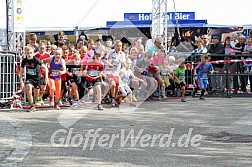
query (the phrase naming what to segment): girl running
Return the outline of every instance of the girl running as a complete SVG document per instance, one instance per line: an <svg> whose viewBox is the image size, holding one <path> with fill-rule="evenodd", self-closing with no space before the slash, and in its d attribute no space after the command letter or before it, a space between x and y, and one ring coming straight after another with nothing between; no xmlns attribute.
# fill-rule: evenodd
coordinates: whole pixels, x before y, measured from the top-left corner
<svg viewBox="0 0 252 167"><path fill-rule="evenodd" d="M54 105L54 108L59 110L60 108L58 104L58 102L61 97L61 75L66 73L66 69L65 60L61 57L62 55L62 50L63 49L59 48L55 50L55 55L42 61L45 63L46 63L50 64L49 77L50 98L50 105ZM55 103L54 100L54 92L55 94Z"/></svg>

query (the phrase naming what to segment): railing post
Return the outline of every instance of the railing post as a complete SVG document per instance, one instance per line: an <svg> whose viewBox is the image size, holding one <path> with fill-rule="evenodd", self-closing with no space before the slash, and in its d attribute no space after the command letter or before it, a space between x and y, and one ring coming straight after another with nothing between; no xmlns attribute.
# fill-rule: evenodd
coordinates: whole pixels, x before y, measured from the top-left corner
<svg viewBox="0 0 252 167"><path fill-rule="evenodd" d="M228 61L226 64L226 79L227 77L226 81L227 91L226 97L229 98L231 98L230 92L231 90L230 85L230 81L229 83L230 79L230 64Z"/></svg>

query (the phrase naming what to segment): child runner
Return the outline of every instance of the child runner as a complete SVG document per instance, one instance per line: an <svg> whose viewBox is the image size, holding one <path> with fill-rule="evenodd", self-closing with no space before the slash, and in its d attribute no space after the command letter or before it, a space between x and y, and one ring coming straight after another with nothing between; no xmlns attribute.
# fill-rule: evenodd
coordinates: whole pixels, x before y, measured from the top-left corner
<svg viewBox="0 0 252 167"><path fill-rule="evenodd" d="M115 99L117 95L119 83L119 72L121 68L122 64L124 67L128 67L127 66L125 62L125 55L123 51L122 50L122 43L120 40L116 40L114 45L114 49L111 49L106 56L105 60L104 61L106 65L105 68L104 72L107 74L107 77L110 83L111 87L110 91L111 91L112 100L111 104L112 106L116 106L116 102Z"/></svg>
<svg viewBox="0 0 252 167"><path fill-rule="evenodd" d="M150 77L154 77L157 80L158 84L158 89L159 97L164 98L162 99L166 99L167 98L165 94L165 84L160 74L160 68L164 62L165 54L161 49L158 49L158 54L154 55L153 59L148 69L148 74Z"/></svg>
<svg viewBox="0 0 252 167"><path fill-rule="evenodd" d="M198 85L201 90L201 94L199 98L200 100L204 100L204 97L203 97L207 87L208 87L208 76L210 72L211 74L215 71L214 70L212 66L208 61L209 58L208 55L202 55L201 58L201 63L196 67L194 71L194 75L197 76L198 80L199 80L199 84Z"/></svg>
<svg viewBox="0 0 252 167"><path fill-rule="evenodd" d="M126 62L128 66L128 68L122 68L119 73L120 80L119 85L119 89L121 92L124 99L125 97L129 96L130 104L128 105L135 107L137 106L132 102L132 91L130 87L129 88L129 83L131 79L132 77L132 79L143 83L145 86L146 88L146 84L144 80L140 79L135 76L134 75L131 69L132 69L131 66L132 61L129 57L128 59L127 57ZM117 104L120 104L121 101L118 101L117 99Z"/></svg>
<svg viewBox="0 0 252 167"><path fill-rule="evenodd" d="M94 52L94 56L93 60L87 62L86 67L86 75L87 87L90 88L94 88L94 89L96 93L96 97L98 102L98 107L97 105L98 110L103 110L103 106L101 104L102 99L101 98L101 84L103 84L102 73L104 67L101 61L101 57L103 53L102 52L102 51L98 49Z"/></svg>
<svg viewBox="0 0 252 167"><path fill-rule="evenodd" d="M70 105L73 105L73 95L74 95L77 101L77 104L80 105L79 101L79 97L78 86L80 84L81 80L80 74L80 70L82 63L80 59L80 54L76 53L74 53L73 58L74 59L66 64L67 70L67 72L66 72L68 76L67 77L68 82L71 88L70 92L69 93L69 101Z"/></svg>
<svg viewBox="0 0 252 167"><path fill-rule="evenodd" d="M26 59L25 57L22 61L20 72L20 84L22 91L24 87L24 82L22 78L23 78L24 69L26 66L26 73L25 84L27 95L27 97L31 106L27 112L35 111L36 109L34 105L33 97L32 96L32 91L34 87L34 93L36 101L39 101L40 80L41 75L40 72L40 67L42 67L45 72L45 83L47 83L48 79L48 73L47 68L38 58L34 57L34 48L30 47L26 47L25 49Z"/></svg>
<svg viewBox="0 0 252 167"><path fill-rule="evenodd" d="M60 99L58 103L60 106L63 102L67 102L66 94L67 92L67 85L68 87L67 80L67 74L65 73L66 74L62 74L61 77L61 92ZM70 57L69 52L69 48L66 46L64 46L62 50L62 57L65 61L65 65L66 64L71 61L73 60L73 56L71 55Z"/></svg>
<svg viewBox="0 0 252 167"><path fill-rule="evenodd" d="M181 89L182 91L182 95L181 102L186 102L185 93L185 73L186 69L185 64L185 60L184 58L180 58L179 60L178 58L178 62L179 66L175 69L174 74L174 79L176 80L174 80L176 88L177 88L177 90Z"/></svg>
<svg viewBox="0 0 252 167"><path fill-rule="evenodd" d="M42 61L45 63L46 63L50 64L50 68L49 73L50 77L49 78L50 99L50 105L54 105L54 108L59 110L60 108L58 104L59 99L60 101L61 95L61 75L65 73L66 73L66 69L65 60L61 57L62 55L62 50L63 49L59 48L55 50L55 55ZM54 92L55 94L55 103L54 100Z"/></svg>
<svg viewBox="0 0 252 167"><path fill-rule="evenodd" d="M170 83L169 79L173 77L173 76L170 74L174 72L168 67L169 65L168 58L165 58L163 63L160 68L160 73L166 87L169 87Z"/></svg>
<svg viewBox="0 0 252 167"><path fill-rule="evenodd" d="M152 56L150 52L145 52L144 58L143 59L139 59L136 64L135 71L135 76L136 76L141 79L145 79L147 83L147 88L146 86L144 93L145 91L146 100L153 100L153 95L152 95L155 90L156 90L158 85L156 80L153 77L149 77L148 74L148 70L147 70L150 64Z"/></svg>
<svg viewBox="0 0 252 167"><path fill-rule="evenodd" d="M44 105L44 102L42 98L44 93L46 89L45 77L45 73L43 71L42 66L40 69L41 72L40 87L39 100L41 101L36 101L35 104L37 106ZM41 61L45 59L50 57L50 54L46 52L46 44L44 42L40 42L39 45L39 51L35 53L35 57L41 60Z"/></svg>

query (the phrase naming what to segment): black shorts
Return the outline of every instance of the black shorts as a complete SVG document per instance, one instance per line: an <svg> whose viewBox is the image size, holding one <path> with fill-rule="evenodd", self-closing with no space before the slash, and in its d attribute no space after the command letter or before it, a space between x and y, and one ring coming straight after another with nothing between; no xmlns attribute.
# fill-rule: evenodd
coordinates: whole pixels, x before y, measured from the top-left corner
<svg viewBox="0 0 252 167"><path fill-rule="evenodd" d="M65 80L61 80L61 90L66 90L67 86L67 81Z"/></svg>
<svg viewBox="0 0 252 167"><path fill-rule="evenodd" d="M71 84L74 83L77 85L79 84L77 83L79 83L77 79L73 78L72 78L68 80L68 84L71 88Z"/></svg>
<svg viewBox="0 0 252 167"><path fill-rule="evenodd" d="M102 76L103 81L107 83L109 82L107 78L108 77L104 77Z"/></svg>
<svg viewBox="0 0 252 167"><path fill-rule="evenodd" d="M101 81L99 77L97 80L93 81L89 82L91 81L86 81L86 88L91 89L94 85L99 84L97 85L101 85Z"/></svg>
<svg viewBox="0 0 252 167"><path fill-rule="evenodd" d="M25 84L29 84L34 86L35 89L40 89L40 81L35 81L34 79L30 79L28 78L25 83Z"/></svg>
<svg viewBox="0 0 252 167"><path fill-rule="evenodd" d="M41 77L40 81L40 85L46 85L45 82L45 78L43 77Z"/></svg>
<svg viewBox="0 0 252 167"><path fill-rule="evenodd" d="M183 82L182 81L179 85L176 81L175 84L175 85L177 89L181 89L181 87L185 86L185 83Z"/></svg>

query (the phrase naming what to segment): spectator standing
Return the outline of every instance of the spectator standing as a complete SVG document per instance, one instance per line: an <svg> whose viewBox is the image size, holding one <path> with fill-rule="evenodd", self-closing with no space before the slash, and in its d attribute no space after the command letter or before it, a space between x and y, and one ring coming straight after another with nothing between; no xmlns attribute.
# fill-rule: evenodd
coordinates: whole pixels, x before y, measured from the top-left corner
<svg viewBox="0 0 252 167"><path fill-rule="evenodd" d="M224 59L223 55L219 55L219 54L223 54L225 53L224 46L219 40L219 37L217 36L213 36L212 40L212 44L210 44L208 52L209 53L213 56L211 56L211 61L223 60ZM221 76L211 76L212 91L216 92L220 92L221 90L222 83L221 82ZM213 64L213 68L218 72L222 70L223 66L223 64Z"/></svg>
<svg viewBox="0 0 252 167"><path fill-rule="evenodd" d="M245 37L242 35L241 34L238 38L238 42L235 46L234 48L236 51L236 55L241 55L244 50L245 46ZM233 70L237 72L243 73L244 72L243 63L241 62L237 62L239 63L234 63L235 65ZM241 76L239 77L240 79L241 87L241 91L246 92L247 92L246 88L246 84L245 82L246 78L245 76ZM234 93L237 93L239 89L239 87L238 76L234 76ZM240 59L244 59L244 57L238 56L235 58Z"/></svg>
<svg viewBox="0 0 252 167"><path fill-rule="evenodd" d="M202 35L201 39L203 40L203 47L207 49L208 50L210 46L209 37L208 35Z"/></svg>

